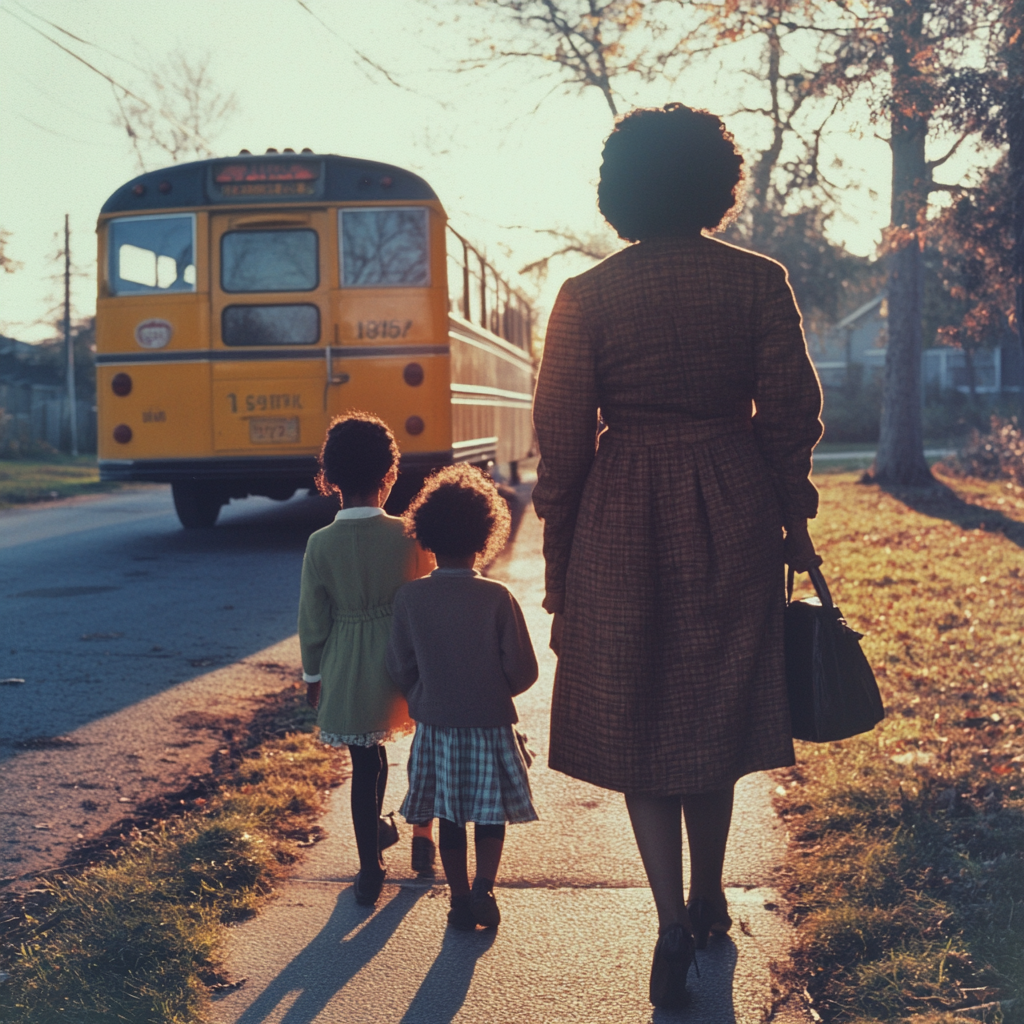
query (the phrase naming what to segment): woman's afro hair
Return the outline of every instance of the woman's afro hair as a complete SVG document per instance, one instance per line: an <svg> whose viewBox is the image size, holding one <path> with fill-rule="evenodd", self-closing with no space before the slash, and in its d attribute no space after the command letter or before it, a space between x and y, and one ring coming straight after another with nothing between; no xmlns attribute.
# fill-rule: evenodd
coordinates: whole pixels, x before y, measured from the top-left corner
<svg viewBox="0 0 1024 1024"><path fill-rule="evenodd" d="M481 554L480 564L486 565L495 558L505 545L510 531L510 513L507 505L491 479L478 469L464 464L458 464L441 469L430 477L405 513L406 532L417 539L421 546L437 555L458 558Z"/></svg>
<svg viewBox="0 0 1024 1024"><path fill-rule="evenodd" d="M604 147L598 195L599 211L624 240L635 241L656 237L697 235L702 229L713 230L727 223L727 215L737 206L743 159L720 118L704 110L693 109L678 103L670 103L661 108L639 108L620 118Z"/></svg>
<svg viewBox="0 0 1024 1024"><path fill-rule="evenodd" d="M398 464L399 450L393 434L382 420L370 413L351 411L333 420L328 430L319 455L320 471L316 479L318 490L325 495L338 494L354 496L369 495L378 490L388 473Z"/></svg>

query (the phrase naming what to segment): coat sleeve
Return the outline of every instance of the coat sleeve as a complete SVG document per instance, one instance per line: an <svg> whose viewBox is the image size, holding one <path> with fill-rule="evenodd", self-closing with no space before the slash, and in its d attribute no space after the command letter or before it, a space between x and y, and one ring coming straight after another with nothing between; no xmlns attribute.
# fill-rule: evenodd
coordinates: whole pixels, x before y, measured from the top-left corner
<svg viewBox="0 0 1024 1024"><path fill-rule="evenodd" d="M306 682L315 682L320 680L322 654L333 624L332 607L330 597L318 574L313 557L307 547L302 567L298 623L298 631L304 678Z"/></svg>
<svg viewBox="0 0 1024 1024"><path fill-rule="evenodd" d="M534 421L541 457L533 499L537 515L545 522L543 547L546 566L546 606L550 611L561 602L582 492L595 456L597 428L598 401L594 347L572 279L563 285L550 317L534 401Z"/></svg>
<svg viewBox="0 0 1024 1024"><path fill-rule="evenodd" d="M528 690L538 678L539 670L525 618L519 605L514 596L509 591L506 602L502 604L499 622L499 637L503 672L508 682L512 697Z"/></svg>
<svg viewBox="0 0 1024 1024"><path fill-rule="evenodd" d="M820 416L822 401L821 388L808 352L801 325L801 317L783 267L771 261L759 304L758 332L755 341L755 436L771 473L787 527L796 520L815 517L818 505L818 492L810 480L812 449L823 434Z"/></svg>
<svg viewBox="0 0 1024 1024"><path fill-rule="evenodd" d="M400 692L407 695L419 678L418 665L407 613L401 590L396 594L393 604L390 636L386 657L386 668L393 682Z"/></svg>

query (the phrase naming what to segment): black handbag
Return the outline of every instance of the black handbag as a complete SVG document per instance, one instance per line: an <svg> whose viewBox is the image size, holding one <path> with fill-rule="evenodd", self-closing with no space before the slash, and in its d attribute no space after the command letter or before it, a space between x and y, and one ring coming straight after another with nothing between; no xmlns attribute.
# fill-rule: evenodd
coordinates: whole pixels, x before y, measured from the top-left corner
<svg viewBox="0 0 1024 1024"><path fill-rule="evenodd" d="M858 643L863 635L852 629L834 604L822 573L815 567L808 571L818 597L792 602L794 571L789 568L784 629L786 674L793 738L814 742L826 742L844 739L870 730L886 716L873 672Z"/></svg>

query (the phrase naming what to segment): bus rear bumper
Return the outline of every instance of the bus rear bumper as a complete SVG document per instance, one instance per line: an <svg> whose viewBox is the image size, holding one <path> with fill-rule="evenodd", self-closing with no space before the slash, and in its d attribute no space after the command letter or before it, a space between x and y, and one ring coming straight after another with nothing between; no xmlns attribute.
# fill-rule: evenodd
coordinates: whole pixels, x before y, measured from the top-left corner
<svg viewBox="0 0 1024 1024"><path fill-rule="evenodd" d="M269 481L301 487L311 487L319 469L315 456L295 456L270 458L205 458L201 459L99 460L100 480L105 481L172 483L187 481L214 481L242 485L252 481ZM401 457L400 470L423 474L453 462L453 452L449 451L407 453Z"/></svg>

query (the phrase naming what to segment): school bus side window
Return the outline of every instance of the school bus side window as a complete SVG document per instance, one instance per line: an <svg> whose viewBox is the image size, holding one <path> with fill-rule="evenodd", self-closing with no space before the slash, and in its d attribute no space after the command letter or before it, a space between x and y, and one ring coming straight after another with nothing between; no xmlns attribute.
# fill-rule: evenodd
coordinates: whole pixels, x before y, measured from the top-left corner
<svg viewBox="0 0 1024 1024"><path fill-rule="evenodd" d="M149 294L173 292L194 292L196 285L194 254L195 215L160 215L118 218L110 222L108 237L111 293L115 295Z"/></svg>
<svg viewBox="0 0 1024 1024"><path fill-rule="evenodd" d="M317 233L310 229L293 230L252 230L227 232L221 238L221 287L224 292L279 292L308 291L316 289L319 282Z"/></svg>
<svg viewBox="0 0 1024 1024"><path fill-rule="evenodd" d="M427 287L430 283L428 210L421 207L389 207L383 208L339 211L339 237L341 253L341 283L343 287Z"/></svg>

